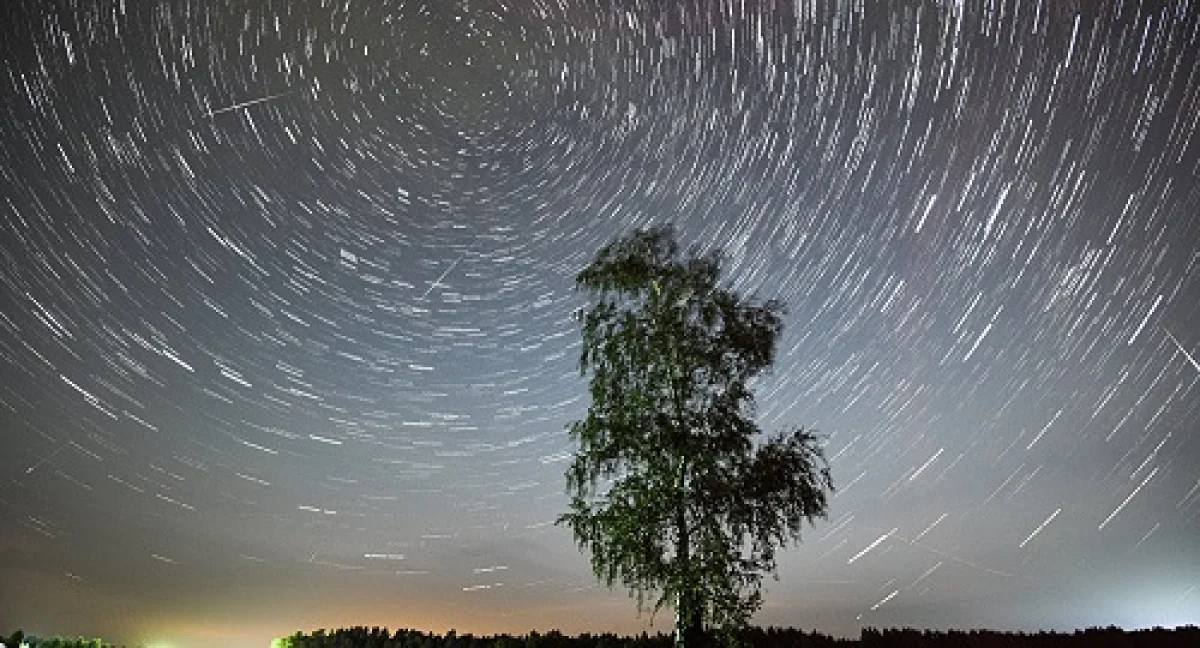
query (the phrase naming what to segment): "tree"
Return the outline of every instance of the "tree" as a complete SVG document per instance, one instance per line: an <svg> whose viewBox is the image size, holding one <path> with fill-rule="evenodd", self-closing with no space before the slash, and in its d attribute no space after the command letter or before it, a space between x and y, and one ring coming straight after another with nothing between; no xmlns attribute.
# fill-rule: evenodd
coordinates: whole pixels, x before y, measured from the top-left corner
<svg viewBox="0 0 1200 648"><path fill-rule="evenodd" d="M637 597L639 610L675 608L677 648L703 642L705 626L719 628L728 641L761 605L761 575L775 571L775 547L800 538L802 523L825 515L832 480L817 436L800 428L766 438L754 420L755 400L748 383L773 364L784 311L782 303L773 300L758 304L719 284L721 252L680 254L673 227L662 226L633 232L606 245L576 277L576 288L589 296L591 305L576 314L582 326L581 375L590 377L591 402L585 418L569 425L570 438L579 445L566 475L571 509L557 520L570 527L579 548L590 550L593 572L611 588L618 581Z"/></svg>

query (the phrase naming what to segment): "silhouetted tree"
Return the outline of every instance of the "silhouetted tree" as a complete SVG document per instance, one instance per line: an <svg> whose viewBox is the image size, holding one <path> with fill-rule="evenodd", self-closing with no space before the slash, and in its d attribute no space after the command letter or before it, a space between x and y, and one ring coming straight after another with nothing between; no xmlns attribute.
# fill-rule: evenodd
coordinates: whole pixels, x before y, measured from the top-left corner
<svg viewBox="0 0 1200 648"><path fill-rule="evenodd" d="M580 445L566 474L571 509L557 521L570 527L579 546L591 550L593 571L610 587L618 580L637 596L640 611L652 597L654 612L668 605L676 610L676 646L704 641L704 625L718 627L728 641L761 604L761 574L774 571L776 546L800 538L802 522L824 516L832 481L817 437L801 428L765 439L753 418L755 401L747 383L773 364L784 305L774 300L758 304L718 284L721 253L681 255L670 226L636 231L605 246L576 277L576 287L589 295L591 306L577 315L582 325L581 373L590 377L591 402L586 418L570 425L570 436Z"/></svg>

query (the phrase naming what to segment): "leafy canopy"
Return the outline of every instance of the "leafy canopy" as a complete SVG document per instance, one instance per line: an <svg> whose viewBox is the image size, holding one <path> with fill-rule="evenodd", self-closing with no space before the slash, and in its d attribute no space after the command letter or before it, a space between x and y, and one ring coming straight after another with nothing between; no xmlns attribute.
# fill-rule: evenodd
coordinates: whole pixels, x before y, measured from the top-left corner
<svg viewBox="0 0 1200 648"><path fill-rule="evenodd" d="M729 630L744 627L761 602L761 574L775 571L775 548L800 537L802 523L825 515L832 479L817 437L801 428L765 438L754 419L755 399L747 383L773 365L784 309L779 301L754 302L720 285L720 252L680 254L671 226L636 231L603 247L576 278L577 289L586 293L591 305L576 315L582 326L581 374L589 377L590 404L586 418L569 425L570 437L579 447L566 474L571 509L557 521L570 527L579 546L590 550L593 571L610 587L619 582L637 596L639 609L675 607L680 633L707 625Z"/></svg>

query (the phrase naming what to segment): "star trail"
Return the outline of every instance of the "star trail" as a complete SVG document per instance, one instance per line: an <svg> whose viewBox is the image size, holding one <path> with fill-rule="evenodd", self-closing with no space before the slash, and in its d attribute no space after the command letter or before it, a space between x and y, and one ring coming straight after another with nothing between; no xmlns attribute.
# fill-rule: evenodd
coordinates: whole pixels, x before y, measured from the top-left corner
<svg viewBox="0 0 1200 648"><path fill-rule="evenodd" d="M600 246L634 228L672 222L687 245L724 250L732 286L788 305L777 366L755 385L762 427L812 426L825 435L836 488L828 517L783 555L756 621L855 636L863 626L1018 629L1172 625L1200 622L1200 8L1190 1L502 0L11 1L2 7L0 96L0 611L30 634L100 635L115 641L259 647L296 630L361 624L477 632L669 630L670 618L639 618L625 592L604 589L555 517L566 509L567 425L587 408L586 383L578 374L573 277Z"/></svg>

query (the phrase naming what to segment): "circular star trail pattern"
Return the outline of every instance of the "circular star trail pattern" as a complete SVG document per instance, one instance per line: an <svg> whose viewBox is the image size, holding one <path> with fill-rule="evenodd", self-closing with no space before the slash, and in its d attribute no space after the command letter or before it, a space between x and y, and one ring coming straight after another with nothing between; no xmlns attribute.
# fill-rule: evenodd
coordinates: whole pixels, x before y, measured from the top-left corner
<svg viewBox="0 0 1200 648"><path fill-rule="evenodd" d="M1171 625L1200 619L1200 388L1200 11L1190 2L529 1L16 2L4 4L0 95L0 372L1 606L28 631L250 646L297 629L362 623L485 632L641 630L632 600L597 586L566 531L551 524L565 504L566 425L586 409L586 383L578 376L573 275L603 243L636 227L672 221L687 244L726 251L728 280L738 289L789 305L776 371L756 386L763 427L813 426L826 435L836 486L829 517L785 555L756 622L855 634L861 626L1040 628Z"/></svg>

